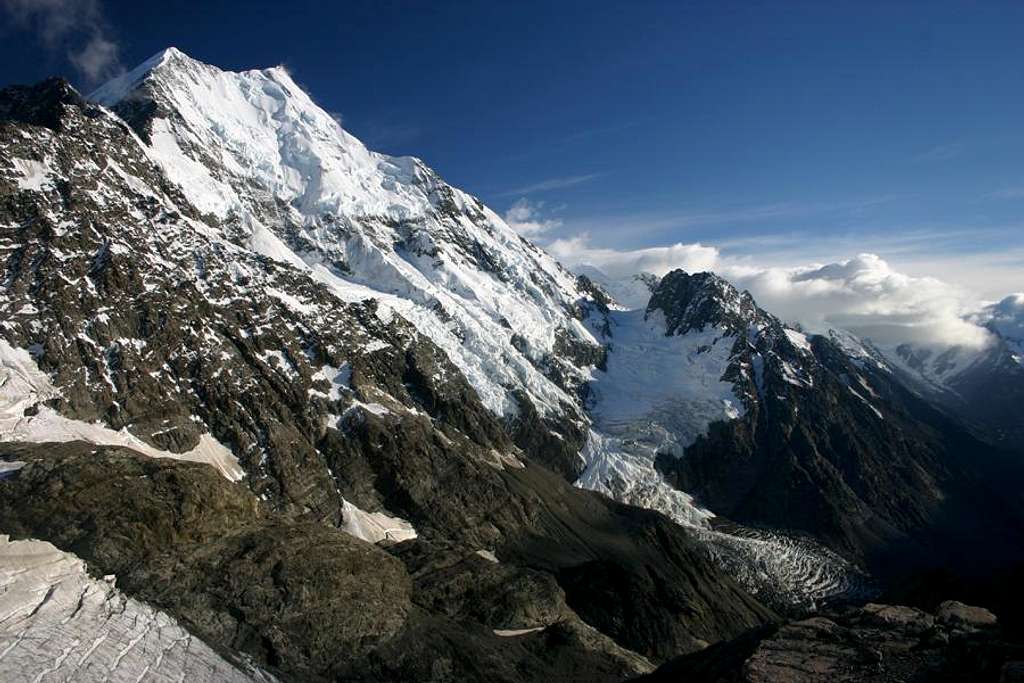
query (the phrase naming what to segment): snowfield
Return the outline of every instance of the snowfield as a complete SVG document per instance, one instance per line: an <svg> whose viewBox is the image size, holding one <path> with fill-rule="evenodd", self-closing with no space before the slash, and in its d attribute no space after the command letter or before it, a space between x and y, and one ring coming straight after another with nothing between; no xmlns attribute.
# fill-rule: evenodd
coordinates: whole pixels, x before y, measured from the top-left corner
<svg viewBox="0 0 1024 683"><path fill-rule="evenodd" d="M679 335L667 335L664 316L660 311L629 310L609 313L610 344L606 370L592 373L590 413L594 424L582 456L587 466L576 485L601 492L625 502L665 512L676 521L687 526L706 527L712 513L695 504L692 497L671 487L653 465L658 452L678 456L715 421L739 418L743 407L731 382L721 380L729 362L734 339L716 327Z"/></svg>

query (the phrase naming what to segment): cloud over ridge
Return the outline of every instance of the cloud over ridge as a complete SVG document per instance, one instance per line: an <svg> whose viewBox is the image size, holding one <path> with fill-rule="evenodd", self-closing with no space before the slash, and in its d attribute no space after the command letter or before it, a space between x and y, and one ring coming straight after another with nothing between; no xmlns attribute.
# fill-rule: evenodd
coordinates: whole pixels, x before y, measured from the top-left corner
<svg viewBox="0 0 1024 683"><path fill-rule="evenodd" d="M551 241L545 248L569 268L596 269L612 279L624 279L643 271L660 276L678 267L688 272L713 271L726 278L739 288L749 290L762 307L786 321L798 322L811 331L822 332L834 327L848 330L884 346L908 343L925 346L959 345L979 349L991 341L991 333L971 316L979 307L968 292L934 277L917 277L898 271L878 254L866 253L828 263L785 268L765 267L725 256L717 248L699 243L677 243L667 246L628 250L593 247L586 233ZM1008 312L1017 303L1001 303ZM1024 310L1024 294L1019 306Z"/></svg>

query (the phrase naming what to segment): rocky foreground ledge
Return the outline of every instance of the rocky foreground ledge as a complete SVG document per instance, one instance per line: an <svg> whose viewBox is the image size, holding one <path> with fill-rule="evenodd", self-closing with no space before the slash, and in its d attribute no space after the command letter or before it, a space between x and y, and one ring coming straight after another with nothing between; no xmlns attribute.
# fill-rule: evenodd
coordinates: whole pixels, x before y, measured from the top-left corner
<svg viewBox="0 0 1024 683"><path fill-rule="evenodd" d="M943 602L933 613L907 606L872 604L823 614L779 626L765 626L738 638L667 662L652 673L634 680L647 682L664 681L751 683L888 683L918 681L957 681L1013 683L1024 680L1024 648L1019 637L1008 636L1000 629L996 616L988 610L954 601Z"/></svg>

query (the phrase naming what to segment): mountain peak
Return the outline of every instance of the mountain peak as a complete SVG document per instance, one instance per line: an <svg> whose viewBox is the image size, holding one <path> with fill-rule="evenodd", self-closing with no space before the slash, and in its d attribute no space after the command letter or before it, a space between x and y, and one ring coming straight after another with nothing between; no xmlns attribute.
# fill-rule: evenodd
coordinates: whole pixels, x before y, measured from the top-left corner
<svg viewBox="0 0 1024 683"><path fill-rule="evenodd" d="M172 46L158 52L134 68L112 79L89 94L88 99L111 108L124 99L137 88L154 73L170 68L178 69L189 66L202 64L178 49Z"/></svg>
<svg viewBox="0 0 1024 683"><path fill-rule="evenodd" d="M749 292L740 292L726 280L711 272L690 274L678 269L665 275L654 289L647 307L647 316L658 310L666 316L666 334L683 334L691 330L699 330L708 325L717 325L736 331L744 330L760 314Z"/></svg>

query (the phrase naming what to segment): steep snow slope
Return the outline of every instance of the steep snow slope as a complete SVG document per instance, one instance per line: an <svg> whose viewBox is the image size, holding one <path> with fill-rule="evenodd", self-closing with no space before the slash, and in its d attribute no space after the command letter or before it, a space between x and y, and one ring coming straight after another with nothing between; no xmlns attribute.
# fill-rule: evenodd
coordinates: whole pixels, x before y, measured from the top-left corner
<svg viewBox="0 0 1024 683"><path fill-rule="evenodd" d="M304 93L282 67L233 73L202 64L171 48L93 93L91 98L117 111L149 141L154 158L197 207L229 221L236 229L233 240L272 258L304 267L349 300L379 299L442 347L493 412L513 418L520 408L516 393L523 392L542 416L574 414L572 389L587 379L583 369L555 358L560 338L595 346L596 341L571 315L577 301L587 298L570 275L545 253L524 241L482 203L445 183L418 159L390 157L370 152ZM554 363L559 366L560 387L545 376Z"/></svg>
<svg viewBox="0 0 1024 683"><path fill-rule="evenodd" d="M710 513L695 506L689 496L668 486L654 469L655 457L661 452L678 456L713 421L737 418L744 408L731 382L722 380L731 358L733 341L726 330L713 326L683 335L668 335L663 313L656 311L649 316L644 310L612 311L607 317L610 346L606 369L595 373L588 403L594 424L583 456L587 466L577 484L630 503L661 510L682 523L704 525Z"/></svg>
<svg viewBox="0 0 1024 683"><path fill-rule="evenodd" d="M115 588L113 575L100 580L90 577L82 560L43 541L12 541L0 534L0 679L12 683L46 681L116 682L157 681L274 681L273 677L257 670L243 671L221 658L215 651L181 627L173 617L126 596Z"/></svg>

